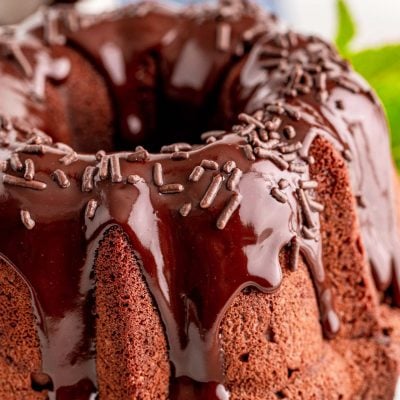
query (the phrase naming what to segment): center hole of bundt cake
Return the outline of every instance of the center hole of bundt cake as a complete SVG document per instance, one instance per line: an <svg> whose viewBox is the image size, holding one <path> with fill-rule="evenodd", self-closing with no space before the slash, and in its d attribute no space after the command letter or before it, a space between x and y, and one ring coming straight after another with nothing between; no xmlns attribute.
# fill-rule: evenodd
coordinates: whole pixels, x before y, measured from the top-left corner
<svg viewBox="0 0 400 400"><path fill-rule="evenodd" d="M140 145L152 152L158 152L163 145L179 142L201 143L200 136L204 131L216 129L227 129L231 122L227 120L226 113L221 110L220 101L221 83L217 80L211 89L201 85L194 77L192 82L193 86L184 86L174 74L167 80L158 70L156 57L146 57L138 64L133 83L138 85L136 93L128 102L116 107L117 127L118 132L114 141L114 145L117 150L129 149L135 146ZM191 73L196 74L196 69Z"/></svg>
<svg viewBox="0 0 400 400"><path fill-rule="evenodd" d="M129 76L123 85L117 85L109 79L109 91L113 116L113 134L106 151L130 150L139 145L152 152L159 152L162 146L178 142L185 142L193 144L201 143L200 135L207 130L220 130L227 129L232 124L221 106L221 93L225 74L221 71L214 76L205 78L201 76L196 68L190 72L193 76L188 75L188 71L179 71L179 65L167 74L163 71L157 55L146 54L137 58L131 67ZM96 143L92 142L88 144L90 151L97 151Z"/></svg>

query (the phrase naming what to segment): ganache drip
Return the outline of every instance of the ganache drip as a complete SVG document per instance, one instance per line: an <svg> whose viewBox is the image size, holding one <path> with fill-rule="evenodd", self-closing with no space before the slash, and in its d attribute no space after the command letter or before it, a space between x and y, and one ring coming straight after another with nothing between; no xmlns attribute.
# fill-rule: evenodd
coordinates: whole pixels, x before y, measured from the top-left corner
<svg viewBox="0 0 400 400"><path fill-rule="evenodd" d="M95 154L83 154L62 143L54 143L44 128L34 128L23 115L1 119L1 214L0 251L26 279L35 296L41 323L39 334L42 343L43 373L49 376L55 391L67 387L82 393L82 382L91 382L85 389L91 391L96 387L93 318L85 311L95 286L91 272L98 244L109 228L116 225L123 229L141 260L144 277L159 310L166 332L172 368L171 397L182 398L183 388L189 384L199 398L217 398L224 381L223 356L218 338L220 322L235 296L243 289L253 287L267 293L277 290L283 278L279 259L281 251L288 251L291 269L297 269L300 258L304 258L312 276L320 309L322 327L327 337L335 336L340 326L329 283L322 264L319 215L325 207L316 198L317 184L308 170L315 161L309 151L315 137L322 136L331 140L349 163L357 196L363 199L360 215L362 232L380 289L388 288L393 277L386 265L398 267L397 236L394 225L390 180L367 178L362 171L389 168L385 162L372 157L377 139L350 118L356 114L351 105L370 107L374 96L325 42L287 32L281 32L257 19L253 13L229 4L217 11L207 10L189 12L186 16L189 25L208 18L216 38L211 52L207 34L195 38L201 44L181 43L180 58L167 71L163 89L172 92L183 82L196 88L200 99L206 98L204 89L190 77L192 64L185 64L192 56L215 57L215 51L229 54L224 68L236 68L238 60L245 60L237 77L236 100L230 112L237 115L237 124L228 130L208 131L201 135L204 145L192 145L182 142L164 146L159 154L153 154L139 145L134 151L114 153L100 150ZM48 44L59 44L62 36L91 57L108 79L116 104L122 103L132 88L123 75L137 60L119 43L109 43L99 50L93 34L125 18L136 18L136 23L158 20L168 28L149 39L151 52L156 48L167 58L179 35L170 30L177 16L145 4L100 19L88 20L64 9L60 15L68 28L65 33L54 16L47 17L43 33ZM24 74L37 102L45 101L43 83L48 78L62 81L68 79L68 67L64 60L52 59L50 50L33 66L18 46L7 38L7 48ZM119 109L124 140L142 140L147 134L138 104L128 104ZM69 348L79 371L70 374L71 364L59 351L61 338L68 330L68 324L80 325L75 340ZM374 132L384 132L379 144L387 151L384 118L378 106L374 104ZM361 140L368 148L367 157L356 152ZM376 239L380 234L387 238L383 248L377 249ZM40 71L40 91L31 84ZM49 291L43 276L51 277L53 291ZM206 72L212 76L216 67L211 61ZM371 204L381 204L380 213L371 210ZM45 63L59 65L57 74ZM381 223L382 217L389 222L385 227ZM151 68L161 68L151 60ZM19 74L5 70L12 77Z"/></svg>

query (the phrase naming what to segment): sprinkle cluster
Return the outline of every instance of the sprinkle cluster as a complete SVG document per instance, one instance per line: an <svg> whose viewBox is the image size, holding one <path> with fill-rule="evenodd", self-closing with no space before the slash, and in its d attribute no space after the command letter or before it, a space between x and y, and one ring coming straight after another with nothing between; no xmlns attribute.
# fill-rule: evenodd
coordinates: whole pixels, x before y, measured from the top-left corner
<svg viewBox="0 0 400 400"><path fill-rule="evenodd" d="M270 72L278 71L282 74L284 83L279 94L286 97L293 98L314 92L317 100L322 104L328 100L330 87L339 86L353 93L366 93L376 103L377 98L370 89L355 81L348 61L342 59L331 45L315 37L304 37L289 31L284 33L278 32L266 39L259 48L259 62L261 67ZM337 107L343 107L343 101Z"/></svg>
<svg viewBox="0 0 400 400"><path fill-rule="evenodd" d="M309 165L315 162L312 156L300 152L303 146L302 141L296 141L297 133L290 121L299 121L302 117L302 113L293 106L286 104L283 99L265 105L264 110L259 110L250 115L243 113L239 115L239 119L242 123L233 127L234 132L243 137L247 143L242 145L243 153L248 160L266 159L273 163L279 170L292 172L299 175L295 196L301 212L301 233L303 238L310 240L318 240L319 229L316 222L318 218L313 215L323 211L325 207L313 198L314 192L318 185L316 181L302 178L308 170ZM283 204L288 203L288 194L285 189L290 188L290 183L285 179L280 179L276 186L272 188L270 195L277 201ZM298 238L294 237L291 244L292 250L295 254L291 257L291 265L297 265L299 247ZM288 123L282 123L285 119Z"/></svg>

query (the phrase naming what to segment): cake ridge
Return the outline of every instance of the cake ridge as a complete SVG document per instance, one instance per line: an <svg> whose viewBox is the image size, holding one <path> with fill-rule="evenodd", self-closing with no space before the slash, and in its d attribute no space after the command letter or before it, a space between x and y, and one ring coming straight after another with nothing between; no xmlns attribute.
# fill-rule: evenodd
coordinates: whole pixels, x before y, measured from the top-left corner
<svg viewBox="0 0 400 400"><path fill-rule="evenodd" d="M290 252L291 269L295 270L300 258L304 257L311 272L320 308L322 324L328 338L340 333L340 318L336 313L330 285L323 268L319 214L325 209L315 196L318 184L311 176L309 170L316 160L308 153L316 137L331 139L350 165L350 171L369 166L370 160L358 156L352 144L361 138L373 140L368 132L348 134L349 121L332 110L332 104L341 111L352 101L358 108L359 103L375 112L369 121L385 135L381 114L371 90L358 83L355 76L330 46L321 41L287 32L266 33L258 28L252 34L244 35L243 47L250 46L245 54L256 55L245 59L246 67L263 78L250 84L240 75L240 84L227 82L227 91L238 89L237 103L226 112L237 115L237 124L230 129L203 133L205 144L194 146L181 142L165 146L161 154L152 154L139 145L133 152L99 151L95 154L80 152L65 144L53 144L50 135L24 121L6 116L1 117L2 162L0 192L4 198L0 211L6 225L14 226L14 235L26 244L35 244L37 251L48 252L59 276L76 290L81 270L71 271L85 261L86 242L101 228L113 224L120 226L130 239L132 246L141 256L147 284L160 310L168 339L170 360L174 368L174 378L188 377L207 390L207 385L224 384L224 368L218 336L219 325L226 310L240 291L251 285L267 293L277 290L283 280L279 257L283 248ZM76 260L69 265L45 247L42 239L50 240L63 232L63 254L75 253ZM11 257L14 242L3 232L0 250ZM36 281L50 317L57 317L67 310L51 310L52 304L43 297L44 288ZM227 28L218 33L217 51L226 51ZM36 279L33 260L27 260L23 267ZM393 234L384 251L388 254L394 251L396 238ZM211 286L209 276L225 284L221 288ZM384 270L383 289L389 285L388 273ZM346 104L335 98L337 92L346 99ZM378 200L390 205L389 195ZM367 203L371 204L370 193L365 191ZM264 268L267 258L272 263L269 269ZM238 61L230 69L243 68ZM15 228L15 221L22 217L21 223ZM375 258L373 247L368 256ZM382 139L385 152L387 139ZM158 15L150 9L145 13ZM385 182L389 192L392 185ZM49 263L45 268L50 275Z"/></svg>

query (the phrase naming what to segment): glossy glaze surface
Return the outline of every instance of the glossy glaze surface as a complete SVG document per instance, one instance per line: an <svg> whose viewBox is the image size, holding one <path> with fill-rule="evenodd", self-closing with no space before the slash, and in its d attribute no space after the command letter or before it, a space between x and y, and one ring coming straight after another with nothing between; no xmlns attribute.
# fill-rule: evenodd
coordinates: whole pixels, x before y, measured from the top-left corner
<svg viewBox="0 0 400 400"><path fill-rule="evenodd" d="M54 130L42 82L50 81L62 88L68 80L68 58L41 42L42 29L37 29L21 42L22 56L14 53L1 63L0 85L5 92L0 102L0 113L14 121L3 119L1 159L7 161L0 185L0 251L22 274L32 290L42 348L43 371L50 376L55 389L49 396L56 399L85 398L96 392L93 261L98 244L109 226L121 225L143 263L143 274L165 325L172 367L171 398L218 399L224 381L223 358L218 341L219 324L236 293L252 285L265 292L277 291L283 278L278 255L284 248L292 254L292 268L296 268L299 251L306 260L312 274L326 336L336 335L340 325L323 266L318 214L324 210L315 197L315 183L309 175L309 148L317 134L330 139L349 161L355 193L360 204L360 222L367 251L380 289L387 289L392 282L392 267L400 268L390 176L376 176L377 171L391 171L385 117L370 91L325 42L280 31L272 19L261 15L265 26L258 30L257 10L238 9L229 18L219 9L186 11L181 14L144 5L90 21L73 13L67 29L62 23L52 38L64 38L71 47L90 60L107 82L114 107L114 146L126 150L119 153L76 154L69 146L52 144L48 136L21 125L21 120L46 132L56 141L66 137L71 145L74 139ZM207 144L192 146L181 143L163 150L161 154L150 154L141 148L127 151L142 144L152 149L175 141L200 142L200 132L211 127L229 131L208 133ZM227 48L215 38L222 23L229 26L230 36ZM27 176L27 158L34 163L34 179ZM99 150L95 137L85 142L92 152ZM16 40L7 33L3 40L5 49ZM60 169L69 183L60 178L53 176ZM16 153L23 168L18 168Z"/></svg>

